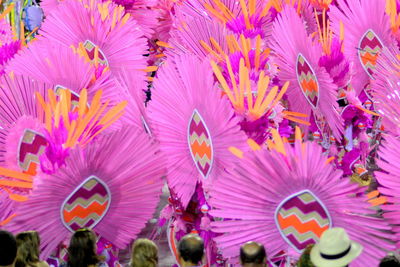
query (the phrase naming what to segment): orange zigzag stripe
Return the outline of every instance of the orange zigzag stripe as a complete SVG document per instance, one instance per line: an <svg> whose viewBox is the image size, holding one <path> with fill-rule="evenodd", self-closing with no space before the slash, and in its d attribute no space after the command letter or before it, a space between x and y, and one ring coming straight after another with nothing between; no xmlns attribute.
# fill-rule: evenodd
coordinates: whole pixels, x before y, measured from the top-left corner
<svg viewBox="0 0 400 267"><path fill-rule="evenodd" d="M194 154L196 154L197 153L201 158L205 155L207 155L208 159L211 159L211 150L209 145L204 142L201 145L196 139L192 145L191 143L191 147Z"/></svg>
<svg viewBox="0 0 400 267"><path fill-rule="evenodd" d="M311 80L308 82L304 79L301 83L302 88L309 92L318 92L318 88L317 83L313 80Z"/></svg>
<svg viewBox="0 0 400 267"><path fill-rule="evenodd" d="M278 221L282 229L285 229L291 226L295 228L301 235L310 231L314 232L316 235L320 237L324 231L328 229L329 226L321 227L319 226L318 222L314 221L310 221L306 223L301 222L297 216L296 215L292 215L286 218L283 218L279 213L278 217Z"/></svg>
<svg viewBox="0 0 400 267"><path fill-rule="evenodd" d="M361 55L361 59L364 65L365 65L370 62L372 64L375 66L378 58L379 54L375 54L367 53L365 55Z"/></svg>
<svg viewBox="0 0 400 267"><path fill-rule="evenodd" d="M78 205L70 212L63 210L63 214L64 218L67 223L71 221L72 219L76 217L83 218L87 217L90 213L95 213L100 216L102 215L108 204L107 200L104 204L100 204L96 201L86 208L82 207L83 206Z"/></svg>

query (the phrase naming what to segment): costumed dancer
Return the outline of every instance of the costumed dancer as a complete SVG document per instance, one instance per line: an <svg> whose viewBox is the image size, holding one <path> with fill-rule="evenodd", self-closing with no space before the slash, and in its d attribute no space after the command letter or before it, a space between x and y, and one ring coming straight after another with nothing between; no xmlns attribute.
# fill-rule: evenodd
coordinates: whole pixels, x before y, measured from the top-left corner
<svg viewBox="0 0 400 267"><path fill-rule="evenodd" d="M331 163L332 159L323 155L322 147L313 142L303 143L300 130L296 128L296 140L294 146L284 142L276 130L272 131L274 140L269 142L269 151L253 144L254 152L246 153L238 150L234 153L242 159L240 164L236 166L232 172L218 180L214 185L210 193L210 203L213 208L209 213L224 220L212 222L212 230L223 235L214 238L224 255L234 264L238 260L240 244L250 241L256 241L264 245L268 254L272 257L284 250L289 261L297 259L300 254L308 245L318 242L323 232L332 227L343 227L352 239L364 246L363 254L350 266L373 266L378 265L380 259L386 255L386 251L394 248L391 228L385 220L375 216L367 197L364 193L365 189L347 179L342 179L342 172L334 167Z"/></svg>
<svg viewBox="0 0 400 267"><path fill-rule="evenodd" d="M245 143L245 135L241 132L236 119L227 99L221 96L214 81L213 74L208 61L201 60L194 56L179 55L168 61L161 67L155 80L152 100L149 104L149 114L156 138L159 140L161 150L167 158L167 179L170 190L170 204L163 210L161 224L168 224L168 238L172 251L177 259L177 241L187 233L196 232L205 240L207 264L216 264L218 252L213 240L215 235L210 231L210 222L214 219L209 214L208 194L210 187L226 170L235 165L237 160L231 155L228 149L232 145L242 147Z"/></svg>

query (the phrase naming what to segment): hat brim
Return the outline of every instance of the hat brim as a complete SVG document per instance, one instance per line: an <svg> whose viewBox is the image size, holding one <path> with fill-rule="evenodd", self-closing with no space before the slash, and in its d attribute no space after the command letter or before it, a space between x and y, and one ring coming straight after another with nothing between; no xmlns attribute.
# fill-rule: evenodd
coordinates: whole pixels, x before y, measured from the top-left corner
<svg viewBox="0 0 400 267"><path fill-rule="evenodd" d="M336 259L326 259L322 257L320 253L319 244L314 245L314 246L311 251L310 256L312 262L315 266L320 267L331 267L346 266L350 263L356 258L360 255L363 249L361 245L360 244L356 242L352 242L351 245L350 251L344 256L340 258Z"/></svg>

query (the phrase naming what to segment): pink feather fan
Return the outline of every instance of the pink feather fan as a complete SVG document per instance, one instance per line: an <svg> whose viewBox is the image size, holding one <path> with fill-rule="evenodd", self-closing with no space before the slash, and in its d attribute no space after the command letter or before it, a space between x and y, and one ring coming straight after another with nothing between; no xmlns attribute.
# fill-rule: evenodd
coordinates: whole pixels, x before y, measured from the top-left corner
<svg viewBox="0 0 400 267"><path fill-rule="evenodd" d="M95 68L81 56L76 53L70 48L53 41L45 40L42 38L32 43L25 49L20 52L10 63L6 70L8 72L13 72L16 74L25 75L42 82L55 85L54 91L67 88L79 99L80 90L87 88L90 100L96 91L101 88L104 92L104 95L110 96L112 94L118 95L118 91L115 82L110 76L110 72L105 71L100 75L97 74Z"/></svg>
<svg viewBox="0 0 400 267"><path fill-rule="evenodd" d="M377 58L383 47L387 47L390 49L396 47L396 41L391 35L390 20L389 16L385 13L385 1L381 0L346 0L337 0L338 7L331 5L329 17L331 19L334 33L339 36L344 28L344 51L345 57L349 59L352 63L354 68L352 72L353 75L351 83L358 95L363 90L371 78L376 66Z"/></svg>
<svg viewBox="0 0 400 267"><path fill-rule="evenodd" d="M273 40L271 46L274 51L277 55L277 64L280 69L278 76L279 80L291 82L286 92L291 110L308 115L312 115L324 116L326 121L330 127L335 138L340 140L343 129L343 122L337 110L338 106L336 101L337 87L333 82L329 75L324 68L318 66L319 59L322 55L322 49L319 43L313 42L311 38L307 35L303 22L292 7L286 6L284 10L273 24Z"/></svg>
<svg viewBox="0 0 400 267"><path fill-rule="evenodd" d="M390 232L385 232L392 228L381 218L377 218L371 209L366 197L363 193L365 189L347 179L342 179L342 172L334 168L323 154L322 148L316 143L302 143L300 130L296 128L296 141L294 147L282 140L277 131L273 131L275 143L269 143L272 152L265 149L246 154L242 160L229 175L224 175L214 184L210 194L210 203L213 208L210 215L224 220L212 222L212 228L214 232L224 234L215 239L224 256L235 261L239 255L239 247L244 243L250 241L258 241L266 246L267 254L272 257L283 251L287 252L288 257L297 258L307 245L317 242L324 231L331 227L341 227L345 228L351 239L361 243L364 248L363 254L350 266L377 266L381 258L386 255L386 250L392 250L394 246L390 241L393 237Z"/></svg>
<svg viewBox="0 0 400 267"><path fill-rule="evenodd" d="M47 17L41 28L41 32L44 37L68 47L72 45L81 53L95 64L109 67L112 72L119 72L123 67L131 72L138 72L143 74L143 79L145 79L145 74L141 71L146 68L146 62L143 56L147 48L146 40L141 36L143 35L135 21L131 19L129 14L125 14L123 7L115 5L111 2L98 3L95 1L91 1L87 4L73 0L66 0L58 6L58 8Z"/></svg>
<svg viewBox="0 0 400 267"><path fill-rule="evenodd" d="M376 173L376 178L380 186L378 189L380 193L387 197L387 205L383 205L382 208L385 211L383 215L391 224L395 225L394 230L396 233L397 247L400 247L399 221L400 215L400 170L399 165L400 155L399 151L400 143L399 139L389 135L385 136L385 140L380 148L379 156L382 158L377 162L382 171Z"/></svg>
<svg viewBox="0 0 400 267"><path fill-rule="evenodd" d="M180 55L169 61L159 70L157 78L154 83L152 98L149 109L149 114L155 134L160 142L161 149L167 158L168 180L169 186L178 197L185 208L194 193L197 183L202 183L206 192L209 185L217 179L230 167L235 165L236 160L227 149L232 145L242 147L246 140L238 125L238 121L234 116L234 112L226 98L221 97L221 92L214 83L213 73L208 61L202 61L195 57Z"/></svg>
<svg viewBox="0 0 400 267"><path fill-rule="evenodd" d="M46 258L61 242L65 240L76 230L80 228L91 228L99 235L112 243L119 248L123 248L131 242L152 216L158 203L163 183L161 178L164 174L163 159L156 146L151 142L146 134L130 128L125 128L107 136L103 136L98 142L89 144L85 149L78 148L71 150L65 166L52 175L44 175L40 176L41 184L31 192L29 200L21 205L17 211L19 215L11 223L7 229L13 232L19 232L28 229L37 230L41 237L42 257Z"/></svg>

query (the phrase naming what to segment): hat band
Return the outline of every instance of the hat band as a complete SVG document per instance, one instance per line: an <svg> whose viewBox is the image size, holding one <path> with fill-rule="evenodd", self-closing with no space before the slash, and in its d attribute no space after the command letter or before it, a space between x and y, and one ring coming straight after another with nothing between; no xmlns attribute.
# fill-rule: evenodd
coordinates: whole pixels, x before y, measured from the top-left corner
<svg viewBox="0 0 400 267"><path fill-rule="evenodd" d="M339 254L329 255L321 253L320 254L322 258L327 259L328 259L332 260L341 258L345 256L349 253L351 249L351 244L345 251Z"/></svg>

